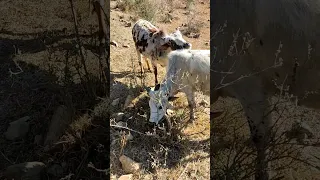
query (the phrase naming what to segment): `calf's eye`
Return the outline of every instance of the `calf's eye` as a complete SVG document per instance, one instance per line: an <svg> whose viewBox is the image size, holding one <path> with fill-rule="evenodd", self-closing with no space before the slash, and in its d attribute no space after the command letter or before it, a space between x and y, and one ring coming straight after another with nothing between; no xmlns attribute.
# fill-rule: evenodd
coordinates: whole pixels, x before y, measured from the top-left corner
<svg viewBox="0 0 320 180"><path fill-rule="evenodd" d="M160 111L162 108L162 106L159 106Z"/></svg>

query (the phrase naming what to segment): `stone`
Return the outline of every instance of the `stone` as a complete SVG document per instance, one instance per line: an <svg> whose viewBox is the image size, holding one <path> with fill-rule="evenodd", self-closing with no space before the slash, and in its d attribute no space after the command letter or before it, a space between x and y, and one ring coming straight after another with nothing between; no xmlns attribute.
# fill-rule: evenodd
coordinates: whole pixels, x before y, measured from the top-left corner
<svg viewBox="0 0 320 180"><path fill-rule="evenodd" d="M192 38L199 38L200 37L200 33L191 33L187 35L187 37Z"/></svg>
<svg viewBox="0 0 320 180"><path fill-rule="evenodd" d="M140 163L135 162L135 161L128 157L124 155L121 155L119 159L122 165L122 169L127 173L134 173L140 170L141 166Z"/></svg>
<svg viewBox="0 0 320 180"><path fill-rule="evenodd" d="M209 104L206 100L202 99L200 103L198 104L205 107L209 105Z"/></svg>
<svg viewBox="0 0 320 180"><path fill-rule="evenodd" d="M115 41L111 41L110 44L115 46L118 47L119 46L117 42Z"/></svg>
<svg viewBox="0 0 320 180"><path fill-rule="evenodd" d="M124 115L124 113L120 112L116 114L115 118L117 121L121 121L123 119Z"/></svg>
<svg viewBox="0 0 320 180"><path fill-rule="evenodd" d="M118 98L114 100L113 100L111 104L113 106L117 106L119 103L120 99Z"/></svg>
<svg viewBox="0 0 320 180"><path fill-rule="evenodd" d="M117 1L111 1L110 4L110 9L116 9L118 5L117 6Z"/></svg>
<svg viewBox="0 0 320 180"><path fill-rule="evenodd" d="M116 175L111 175L110 178L110 180L117 180L117 179Z"/></svg>
<svg viewBox="0 0 320 180"><path fill-rule="evenodd" d="M123 175L118 178L118 180L133 180L133 174L126 174L128 175Z"/></svg>
<svg viewBox="0 0 320 180"><path fill-rule="evenodd" d="M174 115L174 111L171 109L167 109L167 113L169 116L173 116Z"/></svg>
<svg viewBox="0 0 320 180"><path fill-rule="evenodd" d="M28 120L31 118L28 116L26 116L10 123L10 125L7 130L4 134L6 138L6 139L10 140L14 140L19 139L25 137L29 130L29 124Z"/></svg>
<svg viewBox="0 0 320 180"><path fill-rule="evenodd" d="M153 180L153 176L150 174L148 174L144 176L143 180Z"/></svg>
<svg viewBox="0 0 320 180"><path fill-rule="evenodd" d="M131 22L126 22L125 27L131 27L132 23L131 25Z"/></svg>
<svg viewBox="0 0 320 180"><path fill-rule="evenodd" d="M125 101L124 105L124 109L128 107L129 107L129 106L131 103L133 99L131 95L128 95Z"/></svg>
<svg viewBox="0 0 320 180"><path fill-rule="evenodd" d="M46 166L44 163L40 162L24 162L26 163L22 163L9 166L4 173L5 177L6 177L9 179L15 179L34 180L40 180Z"/></svg>
<svg viewBox="0 0 320 180"><path fill-rule="evenodd" d="M125 122L119 121L118 123L117 121L117 126L126 127L127 127L127 123Z"/></svg>
<svg viewBox="0 0 320 180"><path fill-rule="evenodd" d="M66 106L62 105L57 108L52 117L48 131L44 144L44 146L51 145L59 139L63 134L70 123L72 118L71 114Z"/></svg>

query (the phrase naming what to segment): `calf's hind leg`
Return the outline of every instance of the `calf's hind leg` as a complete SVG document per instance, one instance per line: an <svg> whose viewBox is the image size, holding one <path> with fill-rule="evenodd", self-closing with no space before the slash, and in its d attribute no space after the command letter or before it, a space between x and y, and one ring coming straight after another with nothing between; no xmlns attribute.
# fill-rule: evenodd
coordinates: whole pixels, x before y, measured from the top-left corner
<svg viewBox="0 0 320 180"><path fill-rule="evenodd" d="M191 88L190 89L188 85L187 88L186 86L184 90L183 90L187 97L188 104L190 112L189 118L191 118L188 120L193 121L195 120L194 109L196 106L195 100L194 93Z"/></svg>
<svg viewBox="0 0 320 180"><path fill-rule="evenodd" d="M144 70L142 60L142 55L138 50L137 48L136 50L138 58L139 66L140 66L140 70L141 78L143 79L144 74Z"/></svg>

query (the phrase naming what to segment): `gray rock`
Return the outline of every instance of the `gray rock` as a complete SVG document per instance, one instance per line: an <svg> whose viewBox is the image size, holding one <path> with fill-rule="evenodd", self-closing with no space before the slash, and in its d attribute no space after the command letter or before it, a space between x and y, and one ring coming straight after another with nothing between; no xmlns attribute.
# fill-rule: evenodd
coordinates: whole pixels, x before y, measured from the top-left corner
<svg viewBox="0 0 320 180"><path fill-rule="evenodd" d="M113 100L111 104L113 106L117 106L119 103L120 99L118 98L114 100Z"/></svg>
<svg viewBox="0 0 320 180"><path fill-rule="evenodd" d="M115 41L111 41L110 44L116 47L118 47L119 46L117 42Z"/></svg>
<svg viewBox="0 0 320 180"><path fill-rule="evenodd" d="M117 121L121 121L123 119L124 115L124 113L120 112L116 114L115 118Z"/></svg>
<svg viewBox="0 0 320 180"><path fill-rule="evenodd" d="M125 27L131 27L132 23L131 25L131 22L126 22Z"/></svg>
<svg viewBox="0 0 320 180"><path fill-rule="evenodd" d="M34 180L40 180L44 169L45 169L46 165L44 163L40 162L24 162L26 163L22 163L9 166L6 170L4 174L8 179L13 179Z"/></svg>
<svg viewBox="0 0 320 180"><path fill-rule="evenodd" d="M127 123L125 122L119 121L118 123L117 121L117 126L126 127L127 127Z"/></svg>
<svg viewBox="0 0 320 180"><path fill-rule="evenodd" d="M312 138L314 135L313 131L306 123L301 121L302 120L296 120L293 125L292 128L294 130L299 131L307 136L309 137L307 138Z"/></svg>
<svg viewBox="0 0 320 180"><path fill-rule="evenodd" d="M128 108L131 103L133 99L134 98L130 95L128 95L126 99L123 107L124 109Z"/></svg>
<svg viewBox="0 0 320 180"><path fill-rule="evenodd" d="M117 1L111 1L110 4L110 9L114 9L117 8Z"/></svg>
<svg viewBox="0 0 320 180"><path fill-rule="evenodd" d="M304 143L304 142L307 138L311 138L314 137L314 133L312 129L306 123L301 121L302 120L295 120L295 121L292 125L292 129L286 132L286 137L289 139L295 139L300 143Z"/></svg>
<svg viewBox="0 0 320 180"><path fill-rule="evenodd" d="M124 155L122 155L121 157L120 155L119 161L121 162L122 168L126 173L134 173L140 170L141 168L141 164L136 162L130 158Z"/></svg>
<svg viewBox="0 0 320 180"><path fill-rule="evenodd" d="M71 114L66 106L62 105L58 107L54 113L52 118L50 124L46 139L45 138L44 146L50 145L55 142L62 136L69 124L71 120Z"/></svg>
<svg viewBox="0 0 320 180"><path fill-rule="evenodd" d="M120 176L118 180L133 180L133 174L126 174L128 175L124 175Z"/></svg>
<svg viewBox="0 0 320 180"><path fill-rule="evenodd" d="M62 166L61 166L58 164L54 164L48 168L47 173L52 175L56 177L61 177L63 174L63 170Z"/></svg>
<svg viewBox="0 0 320 180"><path fill-rule="evenodd" d="M10 125L7 130L4 134L6 138L6 139L10 140L14 140L19 139L25 137L27 133L29 130L29 122L27 122L30 118L29 116L25 116L25 117L19 119L15 121L10 123Z"/></svg>

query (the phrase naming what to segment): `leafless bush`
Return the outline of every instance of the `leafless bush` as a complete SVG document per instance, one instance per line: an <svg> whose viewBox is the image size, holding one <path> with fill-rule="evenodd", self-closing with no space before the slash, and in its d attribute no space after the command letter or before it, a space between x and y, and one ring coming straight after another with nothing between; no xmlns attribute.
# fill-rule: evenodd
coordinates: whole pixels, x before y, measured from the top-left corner
<svg viewBox="0 0 320 180"><path fill-rule="evenodd" d="M229 103L223 102L220 106L224 106L225 116L215 119L212 125L213 133L211 141L213 147L211 157L215 161L212 165L213 169L212 177L215 179L248 179L254 176L255 170L256 151L252 141L249 137L250 131L243 115L241 106L237 103ZM271 131L272 137L268 143L268 161L271 166L266 170L271 172L274 179L281 178L291 169L301 167L301 165L318 169L317 165L313 163L311 159L304 157L301 153L305 148L318 146L319 138L300 143L297 134L287 135L291 131L290 127L295 119L302 119L304 115L297 106L296 101L296 97L289 93L289 86L285 86L287 78L280 84L274 83L278 91L270 101L272 102L269 108L273 118ZM212 90L214 91L231 85L245 78L251 77L272 69L282 66L283 60L281 56L281 49L283 45L280 41L279 47L275 53L274 65L261 70L257 72L248 73L247 75L242 75L233 81L225 82L226 77L235 73L237 60L234 60L233 65L225 72L214 72L224 74L220 83ZM230 46L229 51L227 56L239 57L245 54L254 39L248 32L240 35L238 30L233 36L233 41ZM214 33L213 38L223 32L227 24L224 24ZM218 105L210 105L216 107ZM213 57L215 58L215 52Z"/></svg>
<svg viewBox="0 0 320 180"><path fill-rule="evenodd" d="M129 11L133 12L140 18L146 19L147 20L151 22L155 22L159 19L163 19L162 14L166 12L171 12L172 10L172 5L171 7L172 1L170 0L153 1L151 0L118 0L117 3L118 8L124 11Z"/></svg>

